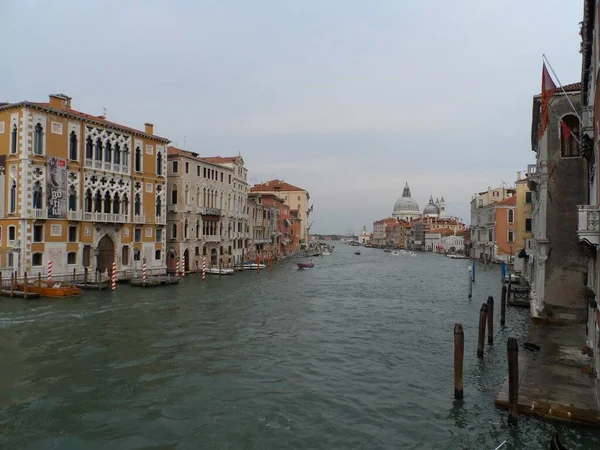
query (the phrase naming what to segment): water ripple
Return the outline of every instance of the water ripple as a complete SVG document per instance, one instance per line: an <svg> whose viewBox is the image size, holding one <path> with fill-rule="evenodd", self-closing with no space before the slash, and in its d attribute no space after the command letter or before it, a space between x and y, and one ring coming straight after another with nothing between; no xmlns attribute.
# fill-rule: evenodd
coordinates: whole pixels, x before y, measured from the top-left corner
<svg viewBox="0 0 600 450"><path fill-rule="evenodd" d="M372 248L355 257L352 248L339 245L331 257L315 259L317 270L294 271L293 262L259 273L243 273L230 277L209 277L205 283L193 274L171 289L142 290L120 285L115 294L93 293L75 301L4 301L0 303L0 349L4 362L0 378L0 448L143 449L239 448L274 449L493 449L506 438L510 448L545 449L552 431L557 426L570 448L599 448L600 438L597 432L523 418L518 431L507 426L505 412L495 408L492 401L506 375L503 341L510 335L521 340L529 320L524 310L508 309L507 329L495 331L497 344L487 347L483 362L475 358L478 312L482 301L500 290L498 267L479 271L472 301L467 296L466 262L425 254L417 258L395 257ZM453 325L461 321L465 331L465 401L454 402L452 380Z"/></svg>

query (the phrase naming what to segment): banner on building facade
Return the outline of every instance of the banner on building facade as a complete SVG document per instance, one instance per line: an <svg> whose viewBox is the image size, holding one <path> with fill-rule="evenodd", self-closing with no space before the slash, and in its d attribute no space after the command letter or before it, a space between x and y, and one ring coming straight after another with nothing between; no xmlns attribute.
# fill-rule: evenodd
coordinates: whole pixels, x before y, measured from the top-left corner
<svg viewBox="0 0 600 450"><path fill-rule="evenodd" d="M62 159L53 157L48 158L46 183L48 218L66 218L67 210L67 166L66 159Z"/></svg>
<svg viewBox="0 0 600 450"><path fill-rule="evenodd" d="M5 199L5 189L6 181L5 183L6 169L6 155L0 155L0 198ZM4 217L4 201L0 201L0 217Z"/></svg>

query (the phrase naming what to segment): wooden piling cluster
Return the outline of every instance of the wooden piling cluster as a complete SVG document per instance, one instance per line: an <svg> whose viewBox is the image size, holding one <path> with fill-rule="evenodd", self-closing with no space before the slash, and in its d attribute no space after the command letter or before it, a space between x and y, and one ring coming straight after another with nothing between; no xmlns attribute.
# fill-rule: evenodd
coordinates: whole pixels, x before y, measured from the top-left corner
<svg viewBox="0 0 600 450"><path fill-rule="evenodd" d="M507 352L509 379L509 424L518 425L518 341L512 337L507 340ZM488 335L488 345L493 345L494 309L494 296L489 296L486 302L481 305L479 315L477 349L477 358L482 360L484 354L486 328ZM463 374L464 354L464 333L462 324L455 322L454 329L454 398L461 401L464 396ZM504 285L501 292L500 321L501 328L506 326L506 313L507 295L512 287L509 280L508 289ZM473 269L469 275L469 297L471 299L475 273Z"/></svg>

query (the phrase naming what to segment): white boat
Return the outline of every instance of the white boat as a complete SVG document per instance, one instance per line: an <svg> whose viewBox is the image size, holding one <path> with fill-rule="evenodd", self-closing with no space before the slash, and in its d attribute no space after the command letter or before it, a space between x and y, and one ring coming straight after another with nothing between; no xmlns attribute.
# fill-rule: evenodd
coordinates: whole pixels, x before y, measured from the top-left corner
<svg viewBox="0 0 600 450"><path fill-rule="evenodd" d="M412 257L417 257L417 256L416 252L412 251L408 253L410 254L409 255Z"/></svg>
<svg viewBox="0 0 600 450"><path fill-rule="evenodd" d="M243 270L250 270L265 269L267 265L263 264L259 264L247 262L242 265Z"/></svg>
<svg viewBox="0 0 600 450"><path fill-rule="evenodd" d="M469 259L469 257L464 255L455 254L451 254L449 253L445 256L451 259Z"/></svg>
<svg viewBox="0 0 600 450"><path fill-rule="evenodd" d="M406 253L406 251L404 250L400 250L400 254L403 255L407 254Z"/></svg>
<svg viewBox="0 0 600 450"><path fill-rule="evenodd" d="M397 251L393 251L390 253L394 256L399 256L400 253Z"/></svg>
<svg viewBox="0 0 600 450"><path fill-rule="evenodd" d="M221 268L221 269L212 267L214 268L210 268L206 269L206 273L217 275L230 275L234 274L234 269L230 268Z"/></svg>
<svg viewBox="0 0 600 450"><path fill-rule="evenodd" d="M329 251L325 250L322 252L322 256L329 256L332 254Z"/></svg>

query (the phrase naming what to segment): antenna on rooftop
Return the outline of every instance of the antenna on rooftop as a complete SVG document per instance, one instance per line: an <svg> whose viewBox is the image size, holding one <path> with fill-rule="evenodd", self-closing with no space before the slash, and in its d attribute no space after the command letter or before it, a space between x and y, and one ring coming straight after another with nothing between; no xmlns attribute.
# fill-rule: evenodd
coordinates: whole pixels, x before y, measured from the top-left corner
<svg viewBox="0 0 600 450"><path fill-rule="evenodd" d="M184 134L184 139L183 148L186 149L187 136L185 135Z"/></svg>
<svg viewBox="0 0 600 450"><path fill-rule="evenodd" d="M107 113L107 111L105 107L103 107L103 115L106 119Z"/></svg>

